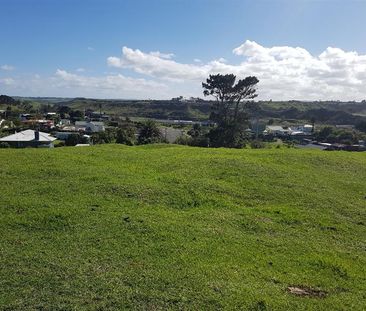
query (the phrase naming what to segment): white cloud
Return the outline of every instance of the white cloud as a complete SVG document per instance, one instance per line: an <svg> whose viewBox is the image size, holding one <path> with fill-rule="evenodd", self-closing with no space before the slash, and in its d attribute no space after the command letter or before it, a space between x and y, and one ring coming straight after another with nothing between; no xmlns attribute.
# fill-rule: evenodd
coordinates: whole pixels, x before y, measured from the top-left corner
<svg viewBox="0 0 366 311"><path fill-rule="evenodd" d="M303 99L307 100L332 99L357 100L366 98L366 55L361 55L356 52L347 52L338 48L329 47L317 57L313 55L305 49L300 47L281 46L265 47L253 41L248 40L233 50L233 54L244 59L237 65L232 65L222 58L204 64L195 59L193 64L180 63L161 56L159 52L148 53L123 47L121 57L109 57L107 61L109 66L120 68L129 68L140 74L171 82L181 82L173 86L179 90L182 84L190 85L193 92L201 92L199 82L206 78L209 74L220 73L234 73L240 78L250 75L255 75L260 79L259 90L260 99Z"/></svg>
<svg viewBox="0 0 366 311"><path fill-rule="evenodd" d="M5 71L11 71L15 69L16 68L10 65L5 64L1 66L0 67L1 69Z"/></svg>
<svg viewBox="0 0 366 311"><path fill-rule="evenodd" d="M14 84L15 82L16 81L12 78L2 78L4 79L0 79L0 84L2 84L6 86L10 86Z"/></svg>
<svg viewBox="0 0 366 311"><path fill-rule="evenodd" d="M79 90L80 94L84 93L88 94L93 93L97 93L100 95L110 97L111 95L119 97L130 97L142 98L141 95L150 97L153 95L157 96L160 90L163 94L166 87L163 83L153 81L140 78L138 79L124 76L123 74L100 76L96 77L74 74L58 68L52 80L52 84L54 88L64 88L74 90L72 91Z"/></svg>
<svg viewBox="0 0 366 311"><path fill-rule="evenodd" d="M135 50L123 46L122 53L122 58L114 57L109 57L107 60L109 66L120 68L131 68L138 73L169 80L174 80L195 79L198 77L204 77L209 69L204 66L201 67L196 65L179 63L170 59L162 58L155 54L145 53L137 49Z"/></svg>
<svg viewBox="0 0 366 311"><path fill-rule="evenodd" d="M92 51L96 50L94 48L89 46L88 48L87 46L87 50Z"/></svg>
<svg viewBox="0 0 366 311"><path fill-rule="evenodd" d="M16 78L10 78L0 79L0 85L2 93L7 94L25 96L48 96L71 97L117 98L131 98L135 99L158 98L170 98L169 90L164 83L145 79L128 77L121 74L111 74L99 76L88 76L69 72L58 68L55 73L51 76L28 75L20 76Z"/></svg>
<svg viewBox="0 0 366 311"><path fill-rule="evenodd" d="M172 59L175 55L172 53L162 53L158 51L154 51L156 52L150 52L150 55L158 57L165 59Z"/></svg>
<svg viewBox="0 0 366 311"><path fill-rule="evenodd" d="M122 70L120 74L105 72L97 76L86 75L83 68L75 69L74 73L59 69L51 77L31 75L21 75L17 77L0 77L2 92L17 95L42 96L64 96L71 97L76 96L106 98L169 98L181 95L186 96L202 96L201 82L205 80L209 74L222 73L233 73L241 78L251 75L257 76L260 81L258 88L259 99L275 99L284 100L293 99L316 100L338 99L343 100L361 100L366 98L366 55L360 54L354 51L345 51L339 48L329 47L318 55L313 55L305 49L300 47L281 46L265 47L253 41L248 40L233 50L233 56L240 61L234 64L222 58L206 62L196 59L189 63L179 62L172 53L149 52L123 47L121 57L112 56L107 59L108 66ZM134 71L140 78L133 77L126 75L130 70Z"/></svg>

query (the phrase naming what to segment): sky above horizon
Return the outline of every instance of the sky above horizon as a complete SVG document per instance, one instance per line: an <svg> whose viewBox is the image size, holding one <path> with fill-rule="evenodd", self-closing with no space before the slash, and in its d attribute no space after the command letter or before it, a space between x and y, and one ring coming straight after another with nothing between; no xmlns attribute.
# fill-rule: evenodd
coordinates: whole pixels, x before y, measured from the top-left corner
<svg viewBox="0 0 366 311"><path fill-rule="evenodd" d="M100 98L149 99L164 99L180 96L195 96L203 97L201 83L212 73L235 73L239 79L253 74L259 78L258 92L260 100L366 100L366 34L365 29L366 0L258 0L254 1L238 0L88 0L0 0L0 93L12 96L87 97Z"/></svg>

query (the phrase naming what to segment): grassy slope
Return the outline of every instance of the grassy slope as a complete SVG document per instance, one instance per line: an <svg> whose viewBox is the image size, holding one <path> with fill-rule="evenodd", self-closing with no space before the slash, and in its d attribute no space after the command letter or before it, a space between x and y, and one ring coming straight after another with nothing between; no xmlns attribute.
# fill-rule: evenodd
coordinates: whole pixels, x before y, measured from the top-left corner
<svg viewBox="0 0 366 311"><path fill-rule="evenodd" d="M63 148L51 150L0 150L0 175L2 180L0 188L0 309L111 309L119 308L156 309L270 309L325 310L333 309L363 310L366 299L365 249L366 225L366 154L301 150L220 150L165 146L127 147L111 145L86 148ZM304 285L328 291L327 299L293 297L285 289L290 285Z"/></svg>

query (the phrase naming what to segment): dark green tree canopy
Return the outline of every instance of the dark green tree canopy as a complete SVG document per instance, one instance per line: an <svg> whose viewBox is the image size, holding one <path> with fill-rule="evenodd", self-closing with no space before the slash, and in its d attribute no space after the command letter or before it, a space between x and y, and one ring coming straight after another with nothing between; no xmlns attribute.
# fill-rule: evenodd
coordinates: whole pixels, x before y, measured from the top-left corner
<svg viewBox="0 0 366 311"><path fill-rule="evenodd" d="M231 147L240 148L244 146L247 138L246 130L249 124L249 120L248 113L253 112L254 104L250 104L249 100L253 99L257 96L256 91L256 84L260 81L252 75L238 81L234 74L218 74L214 75L210 75L206 82L202 82L203 92L204 96L213 96L216 100L212 106L212 110L209 119L218 125L209 132L208 136L210 140L210 145L214 147Z"/></svg>
<svg viewBox="0 0 366 311"><path fill-rule="evenodd" d="M149 120L145 122L145 123L142 127L139 134L138 139L138 144L146 144L159 143L163 142L163 138L162 133L161 133L159 128L155 122L151 120Z"/></svg>
<svg viewBox="0 0 366 311"><path fill-rule="evenodd" d="M259 81L255 76L249 76L243 79L236 81L237 79L234 74L228 74L224 75L220 74L210 75L206 82L202 82L203 92L204 96L212 96L216 98L216 104L213 105L210 119L219 124L228 124L232 125L242 121L245 119L245 102L256 97L257 97L256 90L256 85Z"/></svg>
<svg viewBox="0 0 366 311"><path fill-rule="evenodd" d="M215 97L218 101L225 102L239 102L246 99L252 99L257 97L255 85L260 81L254 76L249 76L236 82L236 76L233 74L228 74L224 75L220 74L210 75L206 82L201 83L204 90L204 95L207 96L211 95Z"/></svg>

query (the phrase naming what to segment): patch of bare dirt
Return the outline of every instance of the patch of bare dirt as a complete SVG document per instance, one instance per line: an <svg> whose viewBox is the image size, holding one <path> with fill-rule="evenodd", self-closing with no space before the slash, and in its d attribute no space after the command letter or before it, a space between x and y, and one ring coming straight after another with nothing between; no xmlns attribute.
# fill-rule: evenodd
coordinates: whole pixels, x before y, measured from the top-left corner
<svg viewBox="0 0 366 311"><path fill-rule="evenodd" d="M304 286L289 286L287 289L288 292L294 295L303 297L307 297L324 298L327 296L327 292L322 290L314 289Z"/></svg>

